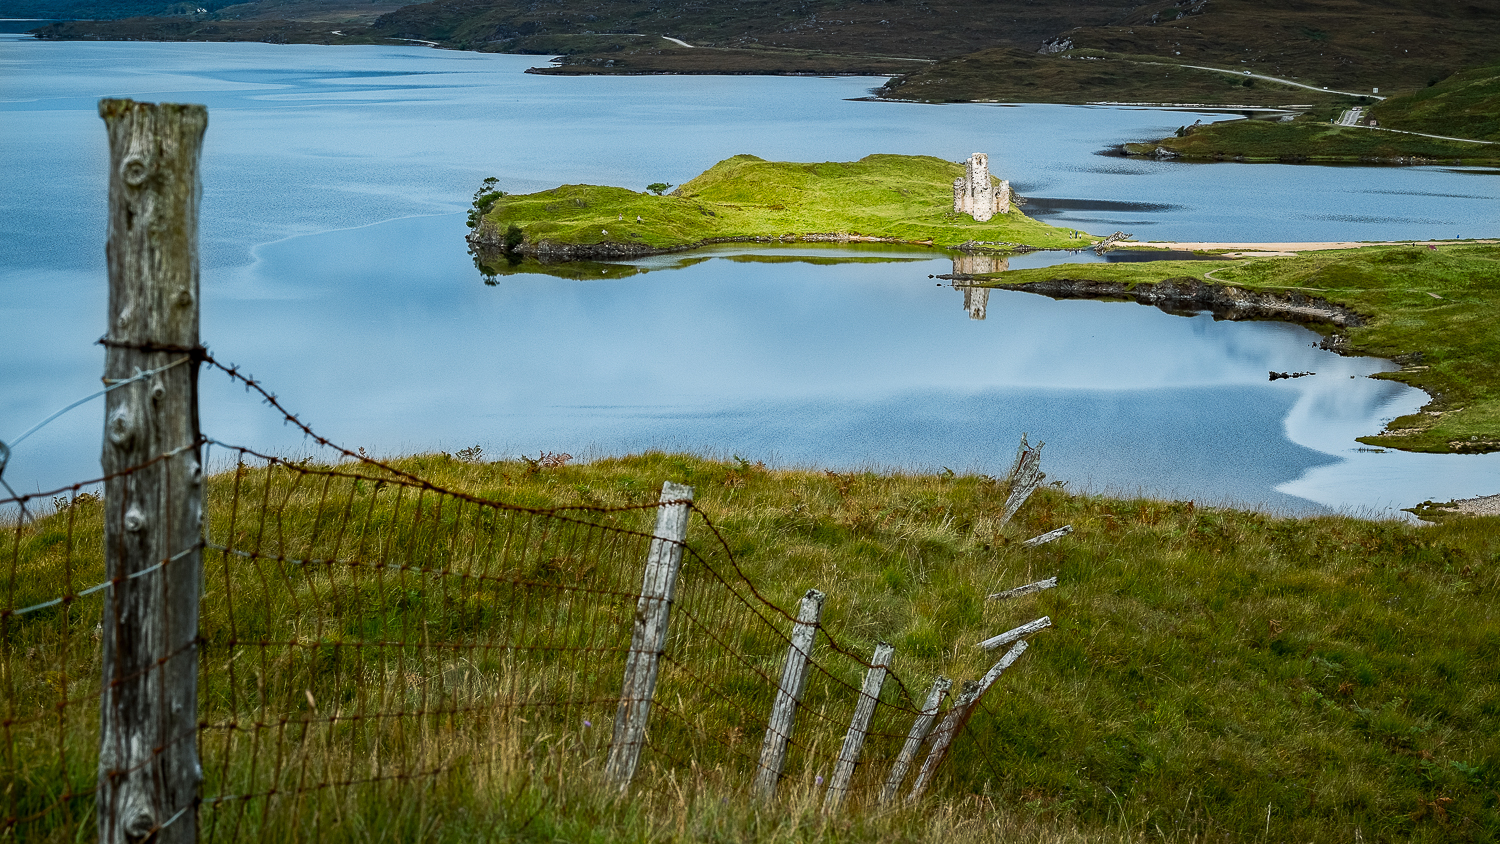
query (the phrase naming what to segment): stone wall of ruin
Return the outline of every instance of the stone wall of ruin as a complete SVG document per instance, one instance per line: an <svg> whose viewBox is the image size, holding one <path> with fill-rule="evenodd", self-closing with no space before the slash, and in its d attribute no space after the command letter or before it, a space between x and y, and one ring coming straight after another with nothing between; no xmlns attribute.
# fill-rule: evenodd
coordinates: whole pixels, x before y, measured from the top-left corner
<svg viewBox="0 0 1500 844"><path fill-rule="evenodd" d="M988 168L987 154L974 152L966 162L966 173L964 177L955 180L953 184L953 208L956 213L970 214L976 221L985 222L997 214L1007 214L1010 209L1010 186L1008 181L1001 181L998 186L992 184Z"/></svg>

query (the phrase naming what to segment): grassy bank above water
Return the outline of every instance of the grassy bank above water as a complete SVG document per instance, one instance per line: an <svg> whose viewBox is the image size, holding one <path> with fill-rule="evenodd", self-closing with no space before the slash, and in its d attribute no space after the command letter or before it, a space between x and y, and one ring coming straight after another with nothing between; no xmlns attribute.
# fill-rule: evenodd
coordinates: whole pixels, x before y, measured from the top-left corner
<svg viewBox="0 0 1500 844"><path fill-rule="evenodd" d="M1422 90L1394 96L1373 104L1364 117L1377 119L1379 126L1400 131L1331 125L1328 121L1341 111L1324 107L1307 113L1290 122L1235 121L1185 128L1183 135L1150 143L1126 144L1127 152L1149 156L1161 148L1186 158L1211 160L1417 163L1421 160L1458 164L1500 166L1500 144L1456 141L1404 133L1411 132L1482 141L1500 141L1500 66L1461 72Z"/></svg>
<svg viewBox="0 0 1500 844"><path fill-rule="evenodd" d="M1489 244L1432 246L1419 244L1303 253L1295 257L1246 260L1069 265L1013 271L985 277L1001 286L1054 279L1110 281L1133 285L1187 277L1257 291L1306 294L1348 307L1366 317L1366 324L1340 330L1347 338L1337 346L1340 350L1397 359L1404 368L1383 376L1426 390L1434 399L1421 413L1392 420L1383 434L1360 438L1362 442L1406 450L1476 452L1500 450L1500 323L1493 318L1500 305L1500 246Z"/></svg>
<svg viewBox="0 0 1500 844"><path fill-rule="evenodd" d="M1237 120L1196 126L1181 137L1165 138L1154 142L1125 144L1126 151L1139 155L1163 155L1157 150L1165 150L1183 159L1212 161L1346 163L1436 163L1476 166L1500 166L1500 146L1439 139L1363 127L1333 125L1323 120L1303 118L1288 123L1260 120Z"/></svg>
<svg viewBox="0 0 1500 844"><path fill-rule="evenodd" d="M965 173L963 165L927 156L871 155L852 163L776 163L746 154L722 161L669 195L659 196L616 187L569 185L528 195L490 197L472 241L491 245L491 252L500 252L507 233L514 232L515 251L530 255L561 247L591 247L575 257L674 250L713 240L795 238L808 235L831 235L947 246L975 240L1058 248L1081 245L1067 231L1033 220L1016 209L983 223L952 211L952 181Z"/></svg>
<svg viewBox="0 0 1500 844"><path fill-rule="evenodd" d="M331 789L304 798L333 840L458 842L480 840L917 842L1198 840L1203 841L1487 841L1500 834L1500 647L1500 519L1464 519L1430 527L1336 517L1290 519L1179 502L1106 498L1041 488L1008 526L997 523L1004 485L973 475L768 470L752 463L656 453L544 469L536 462L464 462L442 454L405 458L397 466L441 486L529 506L649 504L663 479L691 484L750 580L782 607L812 586L830 593L823 623L860 648L883 638L896 646L896 667L905 677L971 676L991 661L974 642L1044 614L1055 622L986 698L991 713L969 725L997 756L994 769L957 756L948 765L964 775L923 806L886 815L855 812L825 817L814 797L763 807L712 792L686 770L620 800L557 755L521 754L495 779L439 778L426 790ZM83 501L20 535L17 571L32 577L73 537L78 549L95 548L103 510L96 501ZM246 591L235 608L242 620L264 616L293 629L324 629L330 609L318 600L287 607L253 607ZM985 601L991 592L1055 574L1059 587L1016 601ZM279 518L295 522L320 499L309 486L277 501ZM43 682L31 652L14 651L8 682ZM211 477L211 506L260 477ZM1018 541L1067 523L1075 532L1053 544L1024 549ZM215 596L203 615L210 631L225 625L223 600ZM76 550L79 579L103 566ZM18 597L56 592L33 577ZM482 736L454 732L449 743L483 746Z"/></svg>

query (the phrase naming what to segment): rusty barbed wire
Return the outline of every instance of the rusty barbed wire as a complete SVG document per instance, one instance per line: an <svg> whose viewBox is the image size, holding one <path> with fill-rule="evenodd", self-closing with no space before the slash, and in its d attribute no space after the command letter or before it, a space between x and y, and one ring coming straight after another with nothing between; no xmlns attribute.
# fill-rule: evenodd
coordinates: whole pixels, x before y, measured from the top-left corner
<svg viewBox="0 0 1500 844"><path fill-rule="evenodd" d="M319 444L357 462L357 468L289 460L209 437L103 478L25 497L64 496L54 515L8 525L7 572L0 612L0 774L24 785L0 797L0 838L78 830L98 795L99 598L113 584L161 572L194 552L202 552L204 588L197 639L110 683L127 683L196 649L199 704L196 730L167 743L197 739L204 773L198 823L213 840L253 840L294 830L315 835L326 814L351 802L419 800L447 774L500 789L515 766L555 757L587 770L599 767L618 708L645 564L659 502L620 506L527 507L451 489L320 437L255 380L195 349L186 351L243 384ZM683 544L684 558L654 704L658 716L643 746L656 771L714 771L721 788L741 790L756 770L796 616L769 598L743 569L722 531L700 507L686 502L700 538ZM82 490L204 446L223 449L232 467L206 479L204 532L198 542L134 573L104 579L101 515ZM808 659L807 685L780 779L819 789L835 763L871 658L820 623ZM920 707L901 673L887 666L887 678L851 788L871 800ZM129 776L167 751L164 746L106 779ZM180 810L155 829L180 821Z"/></svg>

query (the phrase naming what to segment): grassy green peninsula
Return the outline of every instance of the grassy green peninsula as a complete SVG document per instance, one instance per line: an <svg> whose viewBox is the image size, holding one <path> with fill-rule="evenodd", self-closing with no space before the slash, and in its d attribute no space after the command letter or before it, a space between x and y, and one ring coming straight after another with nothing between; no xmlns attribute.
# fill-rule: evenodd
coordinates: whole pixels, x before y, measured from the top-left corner
<svg viewBox="0 0 1500 844"><path fill-rule="evenodd" d="M502 271L507 258L533 257L548 260L631 257L675 251L717 242L768 240L869 240L947 247L972 241L1044 248L1079 247L1089 241L1070 238L1070 231L1035 221L1016 208L982 223L952 210L952 181L964 175L964 165L927 156L871 155L854 162L800 163L767 161L752 155L739 155L720 162L668 195L589 185L568 185L527 195L482 194L476 198L474 229L468 239L483 267Z"/></svg>
<svg viewBox="0 0 1500 844"><path fill-rule="evenodd" d="M1500 327L1492 317L1500 303L1500 245L1487 244L1411 244L1300 253L1296 256L1242 260L1065 265L978 276L984 283L1020 287L1051 295L1097 298L1130 298L1167 303L1170 285L1178 292L1245 300L1250 296L1270 297L1273 307L1240 315L1297 318L1296 308L1303 308L1313 327L1331 334L1327 345L1336 350L1396 359L1404 367L1383 376L1426 390L1434 400L1419 413L1394 419L1382 434L1359 438L1362 443L1412 451L1470 453L1500 451ZM1341 326L1324 323L1312 311L1331 305L1358 315ZM1217 294L1202 290L1210 284Z"/></svg>

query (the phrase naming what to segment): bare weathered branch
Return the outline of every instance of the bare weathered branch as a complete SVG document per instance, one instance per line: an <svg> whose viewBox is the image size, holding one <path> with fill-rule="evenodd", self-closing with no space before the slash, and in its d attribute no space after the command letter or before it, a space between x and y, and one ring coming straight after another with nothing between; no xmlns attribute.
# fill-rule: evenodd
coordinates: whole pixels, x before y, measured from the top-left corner
<svg viewBox="0 0 1500 844"><path fill-rule="evenodd" d="M1000 600L1019 597L1056 587L1058 583L1057 577L1053 577L1043 580L1028 584L1008 590L988 595L986 600Z"/></svg>

